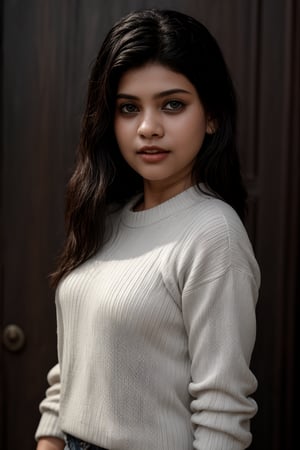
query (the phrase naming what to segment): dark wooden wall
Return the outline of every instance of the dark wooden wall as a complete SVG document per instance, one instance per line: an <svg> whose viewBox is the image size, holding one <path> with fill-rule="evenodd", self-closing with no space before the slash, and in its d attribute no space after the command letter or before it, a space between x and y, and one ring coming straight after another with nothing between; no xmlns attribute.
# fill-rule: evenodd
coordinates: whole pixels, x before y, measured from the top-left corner
<svg viewBox="0 0 300 450"><path fill-rule="evenodd" d="M158 1L78 0L2 0L1 5L1 160L0 287L1 297L0 312L1 330L10 324L17 324L24 331L26 342L19 352L11 352L2 344L0 359L1 392L0 447L4 450L34 449L33 433L38 421L38 405L46 387L46 372L56 359L56 331L53 293L48 286L47 275L52 269L63 235L63 214L65 185L73 163L90 66L104 36L114 21L132 9L156 6L181 10L194 16L206 24L219 41L229 65L237 88L240 109L239 130L239 149L250 195L250 212L247 225L262 271L262 289L257 311L258 333L252 365L260 383L256 396L259 405L259 413L253 422L254 441L251 448L255 450L292 450L297 446L295 441L296 383L300 368L296 366L296 315L298 311L300 251L299 247L300 141L300 8L298 0L162 0Z"/></svg>

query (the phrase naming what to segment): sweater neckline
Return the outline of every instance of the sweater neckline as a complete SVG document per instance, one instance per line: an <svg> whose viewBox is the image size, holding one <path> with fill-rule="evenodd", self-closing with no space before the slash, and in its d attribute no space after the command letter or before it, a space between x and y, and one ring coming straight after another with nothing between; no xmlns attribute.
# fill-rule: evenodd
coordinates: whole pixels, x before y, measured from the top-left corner
<svg viewBox="0 0 300 450"><path fill-rule="evenodd" d="M124 225L135 228L150 225L165 219L170 216L178 212L191 206L200 200L202 193L196 186L193 186L184 191L156 206L142 211L133 211L133 209L141 195L138 195L131 199L125 206L122 211L121 220Z"/></svg>

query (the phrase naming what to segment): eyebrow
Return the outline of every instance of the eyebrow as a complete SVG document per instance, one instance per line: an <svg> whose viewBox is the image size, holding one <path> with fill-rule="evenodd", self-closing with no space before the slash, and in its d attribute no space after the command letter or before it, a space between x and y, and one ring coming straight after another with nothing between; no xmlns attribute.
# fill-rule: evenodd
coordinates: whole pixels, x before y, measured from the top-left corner
<svg viewBox="0 0 300 450"><path fill-rule="evenodd" d="M153 99L158 99L169 96L170 95L177 94L179 93L192 95L192 93L186 90L177 88L176 89L172 89L160 92L160 93L154 95ZM116 98L119 99L126 99L139 100L139 97L130 94L122 93L118 93Z"/></svg>

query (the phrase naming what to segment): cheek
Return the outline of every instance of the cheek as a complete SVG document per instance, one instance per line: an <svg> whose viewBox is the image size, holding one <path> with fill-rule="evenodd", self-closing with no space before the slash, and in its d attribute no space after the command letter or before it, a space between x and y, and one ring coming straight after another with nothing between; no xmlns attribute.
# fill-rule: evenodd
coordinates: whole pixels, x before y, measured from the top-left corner
<svg viewBox="0 0 300 450"><path fill-rule="evenodd" d="M207 122L207 120L203 111L198 109L195 113L194 117L191 117L189 122L190 126L189 131L190 136L197 140L201 147L203 141L206 134Z"/></svg>
<svg viewBox="0 0 300 450"><path fill-rule="evenodd" d="M133 133L134 133L132 124L130 124L121 120L116 119L114 125L114 130L116 139L120 149L126 149L126 147L131 141L132 143Z"/></svg>
<svg viewBox="0 0 300 450"><path fill-rule="evenodd" d="M206 132L206 121L201 116L200 120L195 120L195 117L191 116L188 120L178 123L174 129L176 133L177 140L180 144L184 143L188 144L190 148L194 148L199 150L203 142Z"/></svg>

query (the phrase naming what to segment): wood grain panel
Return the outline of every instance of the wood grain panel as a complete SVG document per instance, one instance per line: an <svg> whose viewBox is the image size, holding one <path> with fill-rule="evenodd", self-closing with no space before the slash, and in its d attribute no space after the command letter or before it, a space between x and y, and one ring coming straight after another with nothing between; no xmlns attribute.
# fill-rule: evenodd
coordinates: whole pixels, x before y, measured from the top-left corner
<svg viewBox="0 0 300 450"><path fill-rule="evenodd" d="M3 55L4 61L3 84L3 208L5 213L4 230L5 246L4 250L5 266L4 291L4 324L16 323L23 328L26 336L26 346L22 352L15 354L5 351L4 357L5 369L4 373L6 432L3 448L12 449L23 448L30 449L34 447L33 436L39 415L38 405L46 385L45 375L50 365L56 361L55 324L55 312L52 292L48 288L47 276L53 266L53 261L62 237L64 190L68 169L73 158L73 146L77 140L79 92L71 86L78 73L69 64L65 37L71 35L74 17L69 15L69 11L57 3L31 1L23 2L5 2L4 17L4 38ZM77 97L72 94L78 92Z"/></svg>
<svg viewBox="0 0 300 450"><path fill-rule="evenodd" d="M259 439L258 448L270 448L278 450L295 448L296 438L293 428L293 413L295 406L294 391L295 387L293 366L295 358L294 346L295 308L299 283L296 272L299 267L299 98L294 96L299 91L299 45L295 38L299 39L299 6L296 1L280 2L264 0L262 11L262 25L260 49L260 67L259 130L258 145L260 174L259 178L260 196L260 208L257 225L259 233L257 240L257 252L261 264L263 281L258 312L258 334L254 365L260 381L258 398L262 408L254 423Z"/></svg>
<svg viewBox="0 0 300 450"><path fill-rule="evenodd" d="M4 294L3 296L4 282L4 257L3 250L4 240L3 231L4 213L2 200L3 172L3 164L2 160L3 152L3 130L2 126L3 120L2 108L1 106L0 113L0 326L1 332L3 329L3 324L4 320L3 315L3 302ZM2 347L0 347L0 417L2 417L2 420L0 420L0 448L1 446L2 436L4 436L4 419L3 421L4 413L4 393L3 389L4 385L4 379L3 375L4 371L4 363ZM3 3L4 2L0 1L0 31L1 29L0 41L1 51L3 47L3 32L2 28L3 20ZM0 83L1 87L0 94L0 102L2 107L2 93L3 93L2 86L3 64L2 50L0 53Z"/></svg>
<svg viewBox="0 0 300 450"><path fill-rule="evenodd" d="M278 340L281 344L282 351L277 363L281 370L280 389L280 401L281 409L286 412L283 417L276 417L276 423L279 429L277 440L281 441L279 448L294 448L296 441L296 423L297 407L296 388L298 381L296 374L297 337L296 318L300 280L299 281L300 257L300 238L299 233L300 225L300 104L300 4L295 0L288 0L286 4L284 22L285 29L284 42L284 93L282 115L282 132L280 145L282 150L281 169L282 191L281 220L280 225L284 230L284 240L281 251L282 263L282 276L279 294L281 301L277 313L281 325L279 329Z"/></svg>

